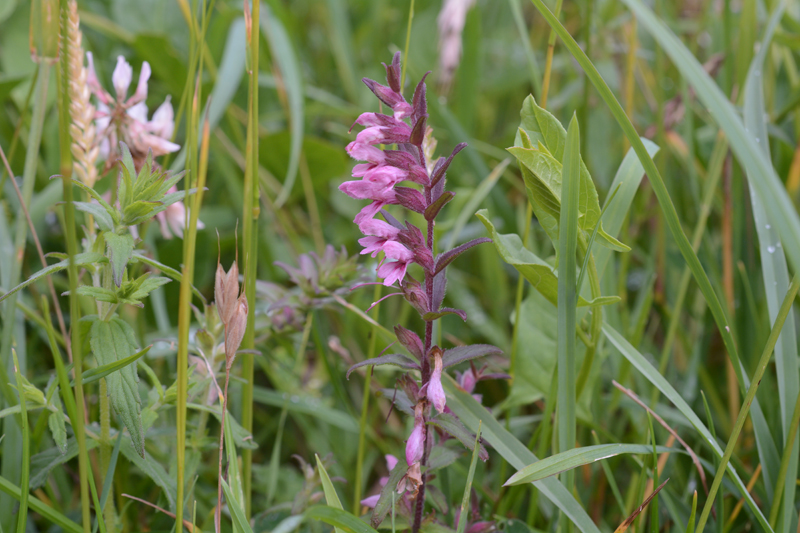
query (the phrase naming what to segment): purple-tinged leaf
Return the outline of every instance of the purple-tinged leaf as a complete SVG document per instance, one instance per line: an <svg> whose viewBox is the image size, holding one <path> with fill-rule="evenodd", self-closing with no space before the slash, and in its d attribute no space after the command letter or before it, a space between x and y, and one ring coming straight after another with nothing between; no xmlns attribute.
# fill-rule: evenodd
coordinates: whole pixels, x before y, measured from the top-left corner
<svg viewBox="0 0 800 533"><path fill-rule="evenodd" d="M487 355L499 355L503 353L500 349L494 346L486 344L474 344L476 345L460 346L445 350L442 358L443 366L445 369L463 362Z"/></svg>
<svg viewBox="0 0 800 533"><path fill-rule="evenodd" d="M404 460L399 460L390 473L386 484L381 491L380 496L371 516L371 523L374 528L378 528L392 508L392 494L396 489L397 485L406 473L409 467Z"/></svg>
<svg viewBox="0 0 800 533"><path fill-rule="evenodd" d="M435 275L439 273L461 254L467 250L475 246L483 243L492 242L491 238L483 237L481 238L474 239L440 255L437 259L434 274Z"/></svg>
<svg viewBox="0 0 800 533"><path fill-rule="evenodd" d="M426 203L424 197L420 192L413 188L396 186L394 190L398 203L408 209L418 213L422 213L426 211Z"/></svg>
<svg viewBox="0 0 800 533"><path fill-rule="evenodd" d="M407 142L416 146L421 146L424 140L425 133L427 122L427 117L423 115L416 120L413 127L410 135Z"/></svg>
<svg viewBox="0 0 800 533"><path fill-rule="evenodd" d="M454 192L447 191L438 196L424 211L424 218L429 221L434 220L442 208L454 198L455 194Z"/></svg>
<svg viewBox="0 0 800 533"><path fill-rule="evenodd" d="M437 163L431 177L431 182L432 186L436 185L444 176L455 155L467 146L467 143L459 143L454 149L450 156L446 159L440 159Z"/></svg>
<svg viewBox="0 0 800 533"><path fill-rule="evenodd" d="M413 116L413 120L418 121L422 118L427 118L428 114L427 112L426 89L425 80L430 71L425 73L416 86L412 100ZM424 133L424 126L423 128L423 135Z"/></svg>
<svg viewBox="0 0 800 533"><path fill-rule="evenodd" d="M433 303L431 310L437 311L441 308L446 292L447 279L446 276L446 271L443 271L434 276L433 287Z"/></svg>
<svg viewBox="0 0 800 533"><path fill-rule="evenodd" d="M410 358L402 354L388 354L383 356L362 361L350 367L346 374L346 378L349 379L350 374L356 369L360 367L371 365L375 366L389 364L411 370L419 370L419 365Z"/></svg>
<svg viewBox="0 0 800 533"><path fill-rule="evenodd" d="M405 226L401 223L387 211L382 209L380 213L389 224L394 227L401 230L405 229Z"/></svg>
<svg viewBox="0 0 800 533"><path fill-rule="evenodd" d="M398 93L402 93L402 88L400 85L401 78L400 57L400 51L396 52L390 65L382 63L386 71L387 82L392 90Z"/></svg>
<svg viewBox="0 0 800 533"><path fill-rule="evenodd" d="M422 316L423 320L428 321L432 321L440 318L446 315L453 314L458 315L463 321L467 322L467 315L463 310L451 308L442 308L438 311L434 312L428 312Z"/></svg>
<svg viewBox="0 0 800 533"><path fill-rule="evenodd" d="M419 360L421 361L423 357L424 346L419 336L415 333L401 326L397 325L394 329L398 342L408 350L413 355Z"/></svg>
<svg viewBox="0 0 800 533"><path fill-rule="evenodd" d="M386 388L380 390L380 395L378 396L389 400L393 405L393 407L409 416L414 417L414 407L417 402L409 399L410 395L401 388ZM403 382L398 380L402 386Z"/></svg>
<svg viewBox="0 0 800 533"><path fill-rule="evenodd" d="M428 424L438 428L457 439L469 450L473 452L475 445L475 435L470 432L456 416L448 413L440 413L428 421ZM488 460L489 456L487 451L483 445L479 443L479 458L483 461Z"/></svg>

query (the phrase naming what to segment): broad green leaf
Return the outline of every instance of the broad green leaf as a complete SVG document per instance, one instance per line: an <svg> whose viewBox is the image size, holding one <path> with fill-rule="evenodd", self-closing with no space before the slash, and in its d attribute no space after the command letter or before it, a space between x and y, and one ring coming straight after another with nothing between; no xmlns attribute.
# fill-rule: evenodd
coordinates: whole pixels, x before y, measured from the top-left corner
<svg viewBox="0 0 800 533"><path fill-rule="evenodd" d="M180 282L182 279L182 275L179 271L145 255L142 251L134 251L131 258L131 262L140 262L160 271L174 280ZM192 292L205 304L207 304L206 299L198 289L192 285Z"/></svg>
<svg viewBox="0 0 800 533"><path fill-rule="evenodd" d="M381 490L379 499L372 512L370 520L373 527L378 528L391 510L393 501L393 495L397 497L396 487L399 482L407 472L408 466L405 460L399 460L388 476L388 480Z"/></svg>
<svg viewBox="0 0 800 533"><path fill-rule="evenodd" d="M50 404L57 410L48 414L48 425L55 443L62 455L66 454L67 448L67 436L65 420L65 416L62 410L62 405L57 385L50 400Z"/></svg>
<svg viewBox="0 0 800 533"><path fill-rule="evenodd" d="M331 507L338 509L343 509L342 505L335 488L318 454L315 454L316 462L327 504ZM336 533L340 533L343 531L337 527L334 527Z"/></svg>
<svg viewBox="0 0 800 533"><path fill-rule="evenodd" d="M547 263L525 248L520 237L515 234L499 234L489 219L487 210L482 210L475 214L483 223L489 232L495 246L504 261L515 268L549 301L556 306L558 301L558 279L556 270ZM618 302L619 298L615 296L606 296L587 301L582 297L578 297L578 307L591 307L601 305L606 305Z"/></svg>
<svg viewBox="0 0 800 533"><path fill-rule="evenodd" d="M168 503L168 509L174 512L176 507L177 495L176 481L174 476L169 475L163 466L155 461L151 455L142 457L134 447L130 438L123 436L123 440L121 444L120 452L146 475L157 485L161 488Z"/></svg>
<svg viewBox="0 0 800 533"><path fill-rule="evenodd" d="M443 368L454 366L466 361L489 355L499 355L503 353L500 349L494 346L486 344L473 344L475 345L459 346L445 350L442 357Z"/></svg>
<svg viewBox="0 0 800 533"><path fill-rule="evenodd" d="M126 226L132 226L140 223L150 218L153 209L161 204L155 201L147 201L137 200L126 207L123 212L123 217L122 224Z"/></svg>
<svg viewBox="0 0 800 533"><path fill-rule="evenodd" d="M31 473L30 486L31 490L35 490L40 487L46 482L51 471L55 468L69 461L77 456L79 452L77 441L74 436L67 439L66 450L63 454L58 446L47 449L32 456L31 461ZM97 441L87 438L86 443L87 450L94 449L98 445Z"/></svg>
<svg viewBox="0 0 800 533"><path fill-rule="evenodd" d="M554 455L527 466L516 473L505 482L505 486L518 485L536 481L585 465L622 454L652 454L653 450L652 446L646 445L624 444L603 444L599 445L575 448ZM675 448L657 447L658 453L681 453Z"/></svg>
<svg viewBox="0 0 800 533"><path fill-rule="evenodd" d="M454 380L448 376L442 383L448 395L447 405L459 418L463 424L476 432L480 424L483 439L513 467L519 470L538 460L532 452L509 432L479 403L468 393L460 389ZM600 531L581 505L564 486L555 477L533 482L537 489L558 508L584 533L600 533Z"/></svg>
<svg viewBox="0 0 800 533"><path fill-rule="evenodd" d="M383 356L362 361L350 367L345 375L348 380L350 375L356 368L373 365L375 366L387 364L410 370L419 370L419 364L411 358L403 354L388 354Z"/></svg>
<svg viewBox="0 0 800 533"><path fill-rule="evenodd" d="M15 293L36 281L48 275L58 272L67 268L69 264L69 259L64 260L44 268L35 273L25 281L21 283L12 289L0 296L0 303L9 296ZM74 255L74 261L76 266L83 266L95 263L106 262L107 260L102 254L93 252L86 252Z"/></svg>
<svg viewBox="0 0 800 533"><path fill-rule="evenodd" d="M137 453L144 458L144 434L141 417L141 401L138 389L138 378L135 361L130 364L106 376L107 387L113 408L128 430ZM90 334L90 344L96 359L102 365L110 365L135 355L137 350L134 333L128 324L119 318L115 317L108 321L98 320L93 323Z"/></svg>
<svg viewBox="0 0 800 533"><path fill-rule="evenodd" d="M333 526L338 529L347 533L377 533L374 529L355 516L341 509L337 509L332 506L314 506L306 510L305 516L312 519L321 521Z"/></svg>
<svg viewBox="0 0 800 533"><path fill-rule="evenodd" d="M101 365L87 370L82 373L82 381L83 385L96 381L114 372L134 363L148 352L153 345L151 345L131 355L120 360L114 361L108 364ZM74 380L72 380L69 385L74 387Z"/></svg>
<svg viewBox="0 0 800 533"><path fill-rule="evenodd" d="M82 285L77 288L76 294L83 296L87 296L101 302L114 303L118 303L119 301L116 292L110 289L106 289L101 287L96 287L88 285Z"/></svg>
<svg viewBox="0 0 800 533"><path fill-rule="evenodd" d="M230 511L232 519L234 533L254 533L243 511L235 500L234 493L232 489L224 479L220 479L229 511Z"/></svg>
<svg viewBox="0 0 800 533"><path fill-rule="evenodd" d="M433 425L444 431L454 437L468 449L474 451L475 439L474 434L469 431L457 418L451 414L445 412L437 414L429 419L427 424ZM482 461L488 460L489 456L484 446L479 444L479 455Z"/></svg>
<svg viewBox="0 0 800 533"><path fill-rule="evenodd" d="M531 95L524 100L520 115L522 134L518 133L515 147L507 148L527 171L523 171L523 176L538 218L541 210L545 221L544 227L555 244L558 240L558 213L561 203L561 164L566 144L567 132L556 118L546 110L538 106ZM579 191L580 228L586 232L590 232L600 220L601 212L596 188L587 168L581 159L579 163L580 172ZM603 245L617 251L627 252L631 249L603 231L602 223L597 233Z"/></svg>
<svg viewBox="0 0 800 533"><path fill-rule="evenodd" d="M98 204L89 202L76 202L78 201L72 203L78 210L92 215L102 231L113 231L114 227L114 221L105 208Z"/></svg>
<svg viewBox="0 0 800 533"><path fill-rule="evenodd" d="M334 427L357 434L359 430L358 422L350 414L330 407L311 397L298 395L287 402L290 397L290 393L283 393L256 386L253 393L254 402L279 408L286 407L289 411L313 416Z"/></svg>
<svg viewBox="0 0 800 533"><path fill-rule="evenodd" d="M134 240L130 232L120 235L113 232L107 232L104 234L107 250L107 256L112 268L113 281L117 287L121 286L123 274L133 251L134 245Z"/></svg>

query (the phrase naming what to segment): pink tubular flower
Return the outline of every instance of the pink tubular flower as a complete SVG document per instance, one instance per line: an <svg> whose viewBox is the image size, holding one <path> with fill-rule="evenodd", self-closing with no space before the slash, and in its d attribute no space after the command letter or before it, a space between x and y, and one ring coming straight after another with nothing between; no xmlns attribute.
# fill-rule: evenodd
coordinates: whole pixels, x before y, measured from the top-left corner
<svg viewBox="0 0 800 533"><path fill-rule="evenodd" d="M128 91L132 81L133 70L123 56L119 56L112 77L114 97L101 86L95 72L92 53L87 53L88 72L87 82L92 92L98 100L96 120L101 153L112 163L116 158L109 157L121 139L129 146L137 168L150 149L156 157L177 151L181 147L169 140L174 130L174 115L169 96L154 114L152 120L147 120L148 110L145 102L148 92L148 82L152 72L147 62L143 63L136 89L133 95L128 99Z"/></svg>
<svg viewBox="0 0 800 533"><path fill-rule="evenodd" d="M445 394L441 382L443 367L442 352L436 345L432 350L432 355L434 368L427 386L426 394L428 399L440 413L444 412L446 400Z"/></svg>
<svg viewBox="0 0 800 533"><path fill-rule="evenodd" d="M406 444L406 463L410 466L421 461L424 453L425 435L425 427L423 414L424 408L424 403L420 402L415 407L415 417L414 428Z"/></svg>
<svg viewBox="0 0 800 533"><path fill-rule="evenodd" d="M370 218L361 222L359 228L366 237L359 239L359 244L365 247L361 254L371 253L372 257L376 257L378 253L383 250L383 247L388 241L396 239L400 230L383 221Z"/></svg>
<svg viewBox="0 0 800 533"><path fill-rule="evenodd" d="M383 246L383 250L385 254L385 258L395 260L391 262L384 261L378 269L378 276L384 279L383 285L390 286L396 281L401 281L405 275L409 263L413 261L415 255L410 250L401 244L395 241L387 241Z"/></svg>

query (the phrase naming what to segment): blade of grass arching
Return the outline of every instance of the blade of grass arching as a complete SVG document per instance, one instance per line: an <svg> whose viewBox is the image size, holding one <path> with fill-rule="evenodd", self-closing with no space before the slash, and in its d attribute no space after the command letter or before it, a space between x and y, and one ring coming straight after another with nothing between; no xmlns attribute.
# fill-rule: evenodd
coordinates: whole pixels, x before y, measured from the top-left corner
<svg viewBox="0 0 800 533"><path fill-rule="evenodd" d="M659 484L659 468L658 455L656 443L656 439L652 419L652 417L648 411L648 422L652 445L652 480L649 485L651 488ZM650 516L651 520L650 531L660 531L658 514L658 498L654 497L650 506Z"/></svg>
<svg viewBox="0 0 800 533"><path fill-rule="evenodd" d="M62 528L65 532L72 533L85 533L80 525L71 520L63 514L57 511L50 506L33 496L28 496L28 503L29 509L40 515L52 523ZM0 491L10 496L18 501L22 499L22 492L20 488L5 478L0 476Z"/></svg>
<svg viewBox="0 0 800 533"><path fill-rule="evenodd" d="M688 521L686 529L686 533L694 533L695 529L695 525L697 505L697 493L696 489L693 493L692 502L691 512Z"/></svg>
<svg viewBox="0 0 800 533"><path fill-rule="evenodd" d="M284 403L284 407L282 408L279 420L278 429L273 444L269 467L269 474L267 484L267 507L271 506L274 499L279 472L280 462L280 454L282 446L282 438L288 411L286 407L289 401L288 397Z"/></svg>
<svg viewBox="0 0 800 533"><path fill-rule="evenodd" d="M102 489L99 501L99 506L95 507L98 509L104 509L108 497L110 492L118 458L123 435L122 432L118 432L117 437L106 474L103 482ZM102 516L98 514L98 519L93 530L95 532L101 523Z"/></svg>
<svg viewBox="0 0 800 533"><path fill-rule="evenodd" d="M740 433L744 425L750 406L754 400L757 390L770 359L794 300L800 287L800 277L796 275L793 279L776 318L771 332L754 373L752 381L748 389L731 435L720 463L698 523L697 529L702 532L714 503L714 498L722 480Z"/></svg>
<svg viewBox="0 0 800 533"><path fill-rule="evenodd" d="M243 511L236 503L234 492L225 480L223 478L221 481L222 486L231 516L234 533L254 533L249 522L245 516Z"/></svg>
<svg viewBox="0 0 800 533"><path fill-rule="evenodd" d="M600 463L603 470L613 495L621 513L625 514L625 505L612 471L607 462L603 461ZM596 446L600 444L599 438L596 432L593 429L592 434Z"/></svg>
<svg viewBox="0 0 800 533"><path fill-rule="evenodd" d="M580 134L577 118L574 114L569 125L564 153L561 199L560 228L558 247L559 266L558 279L558 350L557 359L558 377L557 418L558 452L564 452L575 446L576 436L576 364L575 351L577 295L576 284L576 257L578 234L578 217L580 166ZM562 478L568 491L572 492L574 484L574 472L568 471Z"/></svg>
<svg viewBox="0 0 800 533"><path fill-rule="evenodd" d="M22 438L22 448L20 482L20 487L24 487L19 500L19 507L17 511L17 520L16 533L25 533L27 524L28 504L28 489L30 474L30 439L27 406L23 384L23 380L16 353L12 347L11 351L13 360L16 384L19 395L19 405L21 410L20 423Z"/></svg>
<svg viewBox="0 0 800 533"><path fill-rule="evenodd" d="M262 25L269 29L269 39L285 39L288 47L288 38L277 20L266 8L262 14L260 0L253 0L250 21L246 12L245 23L249 25L248 38L248 115L246 135L244 189L242 212L243 221L244 277L244 288L249 309L256 310L255 289L257 274L259 240L258 235L260 213L259 166L259 92L258 75L260 32ZM245 382L242 392L241 421L244 428L252 434L253 429L254 373L254 356L250 353L244 353L241 358L242 376ZM244 503L245 517L250 519L252 506L252 449L242 449ZM292 109L292 128L300 128L299 134L292 132L292 156L296 166L302 139L302 93L299 97L299 115L296 109ZM255 312L249 312L247 318L246 329L241 346L243 350L254 350ZM285 64L286 58L278 58L280 68L286 79L294 63ZM286 80L290 89L297 89L298 80ZM291 48L280 53L291 54Z"/></svg>
<svg viewBox="0 0 800 533"><path fill-rule="evenodd" d="M468 521L467 514L469 509L470 497L475 471L480 449L480 440L482 425L482 421L479 419L478 424L473 452L461 504L457 529L457 533L464 533Z"/></svg>
<svg viewBox="0 0 800 533"><path fill-rule="evenodd" d="M665 220L681 252L706 299L737 375L740 388L743 392L747 384L725 312L704 269L684 232L674 206L658 169L646 150L630 120L597 70L567 31L541 0L531 0L558 34L600 94L642 162L654 192L662 208ZM709 96L703 94L704 89L718 94L722 101L713 100L713 104L718 107L713 113L728 136L735 151L744 132L739 132L735 127L729 132L730 124L734 122L743 130L730 105L696 60L673 34L661 25L648 9L637 0L623 0L635 13L639 21L652 32L662 46L670 53L679 69L684 70L687 63L692 63L700 70L698 75L711 86L695 86L697 94L708 105ZM792 212L797 222L797 239L793 244L797 251L797 263L800 267L800 218ZM754 422L762 419L763 415L756 399L752 407ZM760 161L767 167L763 175L774 172L769 162ZM743 155L749 157L752 152L748 149L744 149ZM732 116L720 117L720 113L727 113L729 110ZM782 200L789 203L787 198Z"/></svg>
<svg viewBox="0 0 800 533"><path fill-rule="evenodd" d="M455 246L462 231L467 222L475 213L478 208L497 182L510 162L511 158L507 158L497 165L480 184L474 191L457 217L448 240L447 249L451 249Z"/></svg>
<svg viewBox="0 0 800 533"><path fill-rule="evenodd" d="M530 41L529 33L526 27L520 4L520 0L509 0L509 4L511 8L512 14L525 52L526 58L530 72L531 82L535 92L534 96L538 96L542 94L542 86L540 69Z"/></svg>
<svg viewBox="0 0 800 533"><path fill-rule="evenodd" d="M795 480L787 480L787 474L790 468L790 463L796 462L797 458L795 451L796 438L800 424L800 396L798 394L789 428L788 436L781 461L778 477L776 482L774 498L770 512L770 523L774 529L777 522L778 512L780 505L781 494L784 489L784 482L788 487L788 482L791 481L793 485Z"/></svg>
<svg viewBox="0 0 800 533"><path fill-rule="evenodd" d="M483 439L514 468L521 469L530 464L535 463L538 459L527 447L509 432L479 403L469 394L459 388L454 379L448 377L442 381L449 398L447 404L465 425L474 432L481 424ZM559 509L584 533L599 533L599 530L581 505L560 481L554 478L548 478L534 483L537 489Z"/></svg>
<svg viewBox="0 0 800 533"><path fill-rule="evenodd" d="M291 139L289 162L287 173L282 189L275 200L275 208L281 208L289 197L296 179L298 172L303 139L304 125L304 105L303 86L300 67L289 35L278 17L265 4L263 12L259 18L255 4L253 10L253 20L259 20L270 46L274 60L281 74L288 108L288 118ZM257 55L254 55L255 49L251 44L251 63L253 72L251 76L255 80L253 84L257 91Z"/></svg>
<svg viewBox="0 0 800 533"><path fill-rule="evenodd" d="M778 232L770 223L764 203L755 189L754 182L761 179L760 175L752 173L755 169L747 168L754 222L758 238L762 272L770 322L774 322L779 312L781 296L789 287L789 276L785 257ZM780 7L773 13L759 49L750 65L745 84L743 113L745 130L765 158L769 161L770 155L762 77L760 73L773 35L783 11ZM781 423L784 445L787 440L791 417L792 400L800 394L800 379L798 375L798 363L797 340L793 313L791 308L775 348L775 362L778 381L778 392L781 414ZM767 495L770 500L779 468L777 454L763 453L759 449ZM795 512L794 500L796 488L795 480L791 479L785 484L782 521L785 527L791 527L792 516ZM799 453L796 447L792 453L793 459L789 466L789 470L796 473ZM767 427L754 425L758 443L765 441L758 431L769 431Z"/></svg>
<svg viewBox="0 0 800 533"><path fill-rule="evenodd" d="M315 454L316 462L327 505L337 509L343 509L341 502L330 478L318 454ZM335 533L344 533L336 526L334 529Z"/></svg>
<svg viewBox="0 0 800 533"><path fill-rule="evenodd" d="M518 485L533 482L582 466L623 454L652 454L654 450L653 446L640 444L617 444L602 444L571 449L551 456L527 466L516 473L505 482L505 486ZM660 447L655 448L658 453L682 453L680 449Z"/></svg>
<svg viewBox="0 0 800 533"><path fill-rule="evenodd" d="M92 502L96 509L101 509L103 508L100 504L95 483L94 476L89 476L89 481L91 492ZM106 513L98 512L96 514L96 525L98 528L100 533L106 533L105 519L104 514Z"/></svg>
<svg viewBox="0 0 800 533"><path fill-rule="evenodd" d="M604 323L603 330L607 338L616 348L646 379L661 391L689 421L718 458L723 456L723 451L719 446L712 434L677 391L671 385L651 364L641 353L637 350L616 330L607 323ZM764 530L770 533L774 533L755 501L749 493L745 485L731 464L727 466L731 478L742 495L746 500L747 504Z"/></svg>

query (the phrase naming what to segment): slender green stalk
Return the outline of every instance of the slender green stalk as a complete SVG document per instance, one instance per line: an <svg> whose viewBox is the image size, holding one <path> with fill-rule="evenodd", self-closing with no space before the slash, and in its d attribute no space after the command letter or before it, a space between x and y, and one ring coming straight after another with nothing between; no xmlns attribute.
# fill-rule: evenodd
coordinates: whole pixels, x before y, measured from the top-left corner
<svg viewBox="0 0 800 533"><path fill-rule="evenodd" d="M242 344L243 349L250 350L254 349L254 325L256 304L255 295L255 287L257 275L258 243L258 225L260 213L258 178L259 160L259 110L258 93L260 6L260 0L252 0L252 17L248 23L249 89L245 176L244 181L243 220L243 242L245 249L244 283L248 306L253 312L248 313L246 330ZM242 357L242 376L244 380L242 395L242 425L247 431L252 433L253 421L254 362L252 353L245 353ZM243 485L245 504L245 517L250 518L252 507L252 450L242 449L243 467Z"/></svg>
<svg viewBox="0 0 800 533"><path fill-rule="evenodd" d="M749 410L770 360L784 323L790 311L794 300L800 287L800 277L795 275L784 299L758 364L738 415L732 432L725 449L700 517L696 530L702 533L714 503L714 499L720 486L740 433L746 420Z"/></svg>
<svg viewBox="0 0 800 533"><path fill-rule="evenodd" d="M20 485L24 490L21 491L20 503L17 513L17 533L25 533L27 523L28 501L28 490L30 474L30 440L27 408L22 375L17 358L16 352L12 347L12 352L17 388L19 395L19 403L21 411L21 415L20 420L22 436L22 448Z"/></svg>
<svg viewBox="0 0 800 533"><path fill-rule="evenodd" d="M547 48L544 76L542 84L541 102L540 104L542 108L546 108L549 91L552 70L552 66L554 51L556 40L556 32L552 28L548 38L548 50ZM562 5L562 0L557 0L555 8L555 17L559 18Z"/></svg>
<svg viewBox="0 0 800 533"><path fill-rule="evenodd" d="M771 526L775 529L782 500L782 495L790 462L792 458L792 453L800 424L800 394L798 396L794 409L780 466L779 474L777 480L771 509L769 518Z"/></svg>
<svg viewBox="0 0 800 533"><path fill-rule="evenodd" d="M369 407L370 389L370 385L373 372L373 367L369 366L366 371L359 428L359 437L356 464L356 474L354 492L353 515L359 516L360 504L362 493L363 463L366 446L366 432ZM377 328L373 326L370 333L370 340L367 359L374 359L377 346L377 339L378 333ZM382 285L376 283L373 294L373 301L376 302L381 299ZM373 308L372 317L377 323L379 316L379 312L380 303Z"/></svg>

